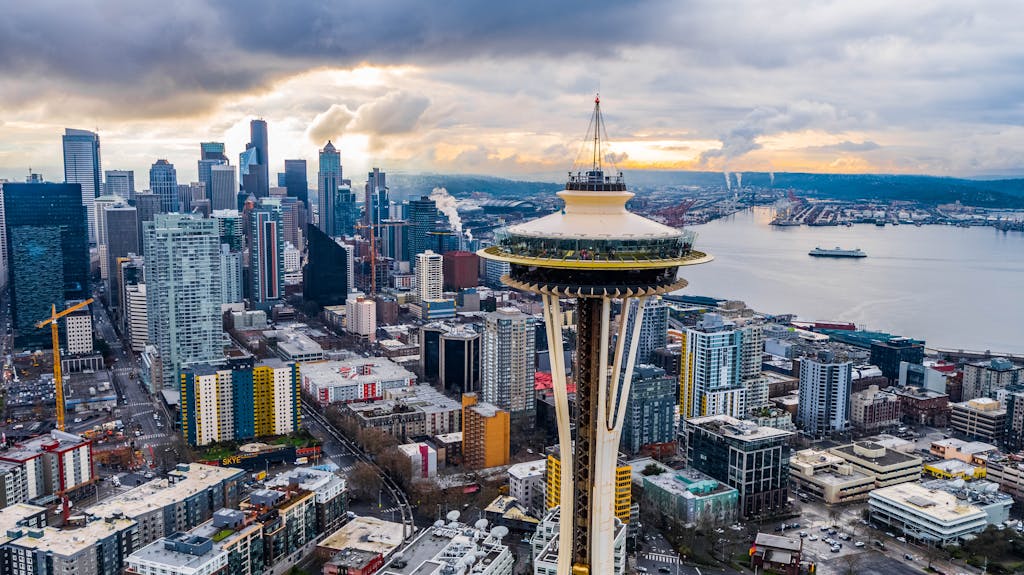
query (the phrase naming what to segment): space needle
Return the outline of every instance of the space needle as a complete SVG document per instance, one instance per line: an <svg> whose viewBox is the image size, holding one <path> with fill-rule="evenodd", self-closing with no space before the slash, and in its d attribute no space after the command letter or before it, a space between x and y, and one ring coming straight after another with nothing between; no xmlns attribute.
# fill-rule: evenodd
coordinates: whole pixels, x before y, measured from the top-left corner
<svg viewBox="0 0 1024 575"><path fill-rule="evenodd" d="M557 575L611 575L614 571L616 458L628 400L646 301L651 297L684 288L688 282L678 276L679 267L710 262L711 256L692 249L695 233L666 226L627 211L625 203L635 195L627 190L622 173L605 174L602 146L607 140L598 96L584 145L592 145L589 170L571 172L564 191L557 192L565 206L553 214L497 231L494 245L477 252L481 257L510 263L510 273L501 279L508 287L541 295L551 363L560 452L562 457ZM575 299L577 308L576 413L570 413L563 350L561 299ZM612 323L613 302L619 302L620 314L616 327ZM573 445L570 422L576 422L577 436Z"/></svg>

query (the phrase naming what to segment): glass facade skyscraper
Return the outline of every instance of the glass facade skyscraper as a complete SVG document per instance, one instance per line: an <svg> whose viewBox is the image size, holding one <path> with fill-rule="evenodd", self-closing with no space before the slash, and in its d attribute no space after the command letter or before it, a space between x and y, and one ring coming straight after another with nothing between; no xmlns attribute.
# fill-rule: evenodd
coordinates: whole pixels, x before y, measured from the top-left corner
<svg viewBox="0 0 1024 575"><path fill-rule="evenodd" d="M81 202L87 211L88 239L89 243L95 243L97 234L93 199L102 193L100 143L98 134L87 130L71 129L66 129L63 138L64 182L71 184L81 184Z"/></svg>
<svg viewBox="0 0 1024 575"><path fill-rule="evenodd" d="M340 160L340 154L329 140L319 154L318 189L318 227L325 233L332 236L337 235L335 231L336 227L336 196L343 183L343 170Z"/></svg>
<svg viewBox="0 0 1024 575"><path fill-rule="evenodd" d="M134 199L135 193L134 171L130 170L106 170L105 175L106 180L104 187L106 195L116 195L126 200Z"/></svg>
<svg viewBox="0 0 1024 575"><path fill-rule="evenodd" d="M364 224L378 224L383 220L389 218L390 201L389 196L389 191L386 184L386 173L377 168L368 173L365 189L364 210ZM411 259L416 254L410 254Z"/></svg>
<svg viewBox="0 0 1024 575"><path fill-rule="evenodd" d="M216 220L181 214L157 214L153 221L144 223L144 231L149 343L156 346L160 356L161 374L153 382L153 388L177 387L177 375L183 367L196 363L220 360L223 356L221 323L222 281L220 265L220 240Z"/></svg>
<svg viewBox="0 0 1024 575"><path fill-rule="evenodd" d="M284 163L285 169L285 180L284 185L287 189L287 195L298 199L308 206L308 187L307 168L306 161L302 159L296 159L288 160L286 159Z"/></svg>
<svg viewBox="0 0 1024 575"><path fill-rule="evenodd" d="M267 122L257 119L250 122L250 141L240 156L240 180L243 188L249 193L258 198L269 196L268 136L267 129Z"/></svg>
<svg viewBox="0 0 1024 575"><path fill-rule="evenodd" d="M160 211L164 213L170 213L177 212L179 207L177 181L175 166L165 159L160 159L151 166L150 175L150 189L152 193L159 197L160 203Z"/></svg>
<svg viewBox="0 0 1024 575"><path fill-rule="evenodd" d="M412 267L415 268L417 255L429 249L437 251L436 238L430 235L435 229L438 212L435 202L425 195L420 198L412 200L408 203L408 233L407 237L408 245L406 252Z"/></svg>
<svg viewBox="0 0 1024 575"><path fill-rule="evenodd" d="M347 249L335 242L332 238L315 226L309 225L307 229L308 259L303 271L303 296L306 301L312 301L322 306L341 305L346 304L346 296L350 287L348 281L349 274Z"/></svg>
<svg viewBox="0 0 1024 575"><path fill-rule="evenodd" d="M261 309L268 309L280 302L283 296L284 265L283 260L284 240L282 226L280 204L276 205L267 198L249 214L250 234L249 276L250 282L249 298L252 306Z"/></svg>
<svg viewBox="0 0 1024 575"><path fill-rule="evenodd" d="M19 344L48 347L49 336L46 330L37 330L34 324L49 315L51 303L61 309L67 299L82 299L88 296L89 255L86 210L82 203L81 184L27 183L3 183L3 191L10 292L13 324Z"/></svg>

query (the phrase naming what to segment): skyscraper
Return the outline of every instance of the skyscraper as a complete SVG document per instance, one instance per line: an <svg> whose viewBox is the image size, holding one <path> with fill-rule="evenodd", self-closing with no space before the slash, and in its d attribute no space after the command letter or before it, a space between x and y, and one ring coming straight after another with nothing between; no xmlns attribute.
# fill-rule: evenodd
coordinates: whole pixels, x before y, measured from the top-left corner
<svg viewBox="0 0 1024 575"><path fill-rule="evenodd" d="M355 193L353 193L347 179L343 180L343 184L335 191L332 210L333 216L334 227L333 231L330 235L337 237L350 236L355 234L355 226L359 220L358 215L358 207ZM378 229L375 233L379 234L383 231Z"/></svg>
<svg viewBox="0 0 1024 575"><path fill-rule="evenodd" d="M67 128L63 137L64 182L71 184L81 184L81 202L86 208L88 223L88 241L93 244L96 240L96 228L94 206L94 198L100 195L102 191L100 143L98 134L86 130L74 129Z"/></svg>
<svg viewBox="0 0 1024 575"><path fill-rule="evenodd" d="M349 265L351 261L347 253L350 249L339 244L315 225L307 225L308 259L303 271L303 296L305 300L315 302L321 306L342 305L346 303L346 297L349 290Z"/></svg>
<svg viewBox="0 0 1024 575"><path fill-rule="evenodd" d="M650 356L654 349L665 347L667 343L669 311L667 303L660 297L655 297L647 300L640 331L639 341L637 345L637 363L646 363L650 361ZM627 333L632 333L632 325L627 326Z"/></svg>
<svg viewBox="0 0 1024 575"><path fill-rule="evenodd" d="M136 208L123 203L106 207L104 220L105 226L103 233L106 239L106 265L108 272L106 279L106 285L107 293L114 308L119 306L117 283L117 262L119 258L124 258L131 254L138 254L140 250L140 244L138 232L138 217Z"/></svg>
<svg viewBox="0 0 1024 575"><path fill-rule="evenodd" d="M228 159L225 153L225 145L221 142L200 142L201 154L200 160L218 160L226 162Z"/></svg>
<svg viewBox="0 0 1024 575"><path fill-rule="evenodd" d="M134 202L136 208L139 225L140 252L140 256L144 250L144 241L143 226L145 222L153 221L156 214L160 213L160 208L161 198L153 193L137 193Z"/></svg>
<svg viewBox="0 0 1024 575"><path fill-rule="evenodd" d="M850 424L852 373L852 362L834 362L831 352L822 352L817 359L804 358L800 363L799 400L796 422L804 434L814 437L822 437L830 434L847 430Z"/></svg>
<svg viewBox="0 0 1024 575"><path fill-rule="evenodd" d="M236 210L238 187L234 168L226 164L211 166L209 172L209 186L207 190L207 195L211 202L211 210Z"/></svg>
<svg viewBox="0 0 1024 575"><path fill-rule="evenodd" d="M343 170L340 160L340 154L329 140L319 154L318 188L318 227L328 235L336 236L335 209L336 201L335 197L343 183Z"/></svg>
<svg viewBox="0 0 1024 575"><path fill-rule="evenodd" d="M644 447L668 444L676 441L676 431L675 418L677 395L677 378L666 374L663 369L650 365L640 365L635 368L629 396L620 444L620 450L634 455L640 453Z"/></svg>
<svg viewBox="0 0 1024 575"><path fill-rule="evenodd" d="M724 322L719 314L707 313L695 328L686 329L683 347L683 361L680 390L680 415L684 418L689 418L723 414L738 418L742 416L745 408L745 390L741 378L741 349L742 333L731 323Z"/></svg>
<svg viewBox="0 0 1024 575"><path fill-rule="evenodd" d="M514 308L501 308L486 315L482 343L481 382L482 396L484 400L508 411L515 422L531 426L534 419L535 337L535 319Z"/></svg>
<svg viewBox="0 0 1024 575"><path fill-rule="evenodd" d="M201 150L201 155L198 161L198 179L205 184L208 196L212 201L211 191L213 188L211 173L214 166L225 166L229 165L229 161L224 152L225 150L224 144L220 142L204 142L200 144Z"/></svg>
<svg viewBox="0 0 1024 575"><path fill-rule="evenodd" d="M126 200L134 199L135 192L134 171L130 170L108 170L104 172L106 181L104 187L106 195L116 195Z"/></svg>
<svg viewBox="0 0 1024 575"><path fill-rule="evenodd" d="M417 292L421 301L438 300L442 298L443 286L443 257L429 250L419 254L415 258L417 262L416 270L417 286Z"/></svg>
<svg viewBox="0 0 1024 575"><path fill-rule="evenodd" d="M365 204L364 221L367 225L372 224L378 224L389 216L389 206L390 202L386 182L386 174L375 167L368 175L365 190L364 202Z"/></svg>
<svg viewBox="0 0 1024 575"><path fill-rule="evenodd" d="M81 184L23 183L4 183L2 187L7 245L7 256L13 325L19 345L49 347L49 332L35 328L35 323L49 316L52 304L62 309L67 299L83 299L88 297L89 254L86 210L82 203Z"/></svg>
<svg viewBox="0 0 1024 575"><path fill-rule="evenodd" d="M100 276L105 283L108 280L110 273L109 263L107 257L107 246L108 242L106 220L107 208L115 206L121 206L126 205L124 200L120 196L110 195L102 195L94 199L94 208L96 228L96 245L99 258Z"/></svg>
<svg viewBox="0 0 1024 575"><path fill-rule="evenodd" d="M171 213L179 211L177 180L175 167L165 159L160 159L151 166L150 175L150 191L160 198L160 211L163 213Z"/></svg>
<svg viewBox="0 0 1024 575"><path fill-rule="evenodd" d="M250 141L240 156L240 180L243 188L249 193L258 198L269 197L268 133L266 121L259 119L255 119L250 122Z"/></svg>
<svg viewBox="0 0 1024 575"><path fill-rule="evenodd" d="M308 185L306 160L302 159L297 159L287 160L284 161L285 171L285 186L287 189L287 195L298 199L308 206Z"/></svg>
<svg viewBox="0 0 1024 575"><path fill-rule="evenodd" d="M438 211L435 202L426 196L422 196L418 199L411 200L408 205L408 245L407 252L411 262L415 265L416 256L428 249L436 249L435 245L431 245L431 237L429 233L435 230L436 221L438 217Z"/></svg>
<svg viewBox="0 0 1024 575"><path fill-rule="evenodd" d="M283 262L284 239L282 231L280 206L265 198L249 215L250 227L249 275L250 281L249 299L253 308L268 309L279 303L283 296L284 267Z"/></svg>
<svg viewBox="0 0 1024 575"><path fill-rule="evenodd" d="M144 223L144 231L149 343L156 346L160 356L161 372L153 381L154 391L163 387L177 388L177 377L182 368L195 363L217 361L223 358L221 319L221 276L219 250L220 241L215 220L180 214L158 214L153 221Z"/></svg>

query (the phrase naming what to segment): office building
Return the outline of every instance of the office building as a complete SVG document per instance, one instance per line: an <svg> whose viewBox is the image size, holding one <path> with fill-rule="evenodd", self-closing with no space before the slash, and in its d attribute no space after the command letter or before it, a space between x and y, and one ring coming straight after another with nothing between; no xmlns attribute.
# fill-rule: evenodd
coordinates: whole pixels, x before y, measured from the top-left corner
<svg viewBox="0 0 1024 575"><path fill-rule="evenodd" d="M115 308L120 306L116 287L117 261L132 254L140 254L140 244L137 208L124 204L107 207L103 210L104 229L100 232L105 241L105 254L101 254L101 272L106 269L106 285L108 297Z"/></svg>
<svg viewBox="0 0 1024 575"><path fill-rule="evenodd" d="M617 519L624 524L630 521L630 509L632 504L631 483L632 485L631 470L630 465L617 465L615 469L614 508L614 514ZM556 447L549 449L546 466L546 505L549 510L558 508L561 497L561 465L560 450Z"/></svg>
<svg viewBox="0 0 1024 575"><path fill-rule="evenodd" d="M144 222L152 222L156 214L161 213L161 198L152 192L146 192L144 193L136 193L135 202L139 223L139 237L142 244L142 250L144 250L143 229ZM140 251L140 255L144 255L144 251Z"/></svg>
<svg viewBox="0 0 1024 575"><path fill-rule="evenodd" d="M510 274L510 263L496 260L484 259L484 271L485 285L492 288L504 288L501 279L502 277Z"/></svg>
<svg viewBox="0 0 1024 575"><path fill-rule="evenodd" d="M462 410L463 442L462 446L463 462L466 467L472 469L480 469L508 465L510 455L510 426L509 413L491 404L480 401L477 393L467 393L462 395Z"/></svg>
<svg viewBox="0 0 1024 575"><path fill-rule="evenodd" d="M935 427L947 427L949 422L950 398L947 394L916 387L905 387L891 390L900 399L902 418L904 422Z"/></svg>
<svg viewBox="0 0 1024 575"><path fill-rule="evenodd" d="M246 150L240 154L239 168L240 172L239 180L243 189L257 198L269 197L269 172L267 123L261 119L255 119L250 122L250 141L246 146Z"/></svg>
<svg viewBox="0 0 1024 575"><path fill-rule="evenodd" d="M823 352L824 357L820 356L817 360L808 358L801 359L800 368L799 401L796 422L804 434L813 437L822 437L846 431L850 424L850 417L852 382L852 364L848 362L834 362L830 354Z"/></svg>
<svg viewBox="0 0 1024 575"><path fill-rule="evenodd" d="M353 236L356 231L355 227L359 220L359 208L356 199L356 194L352 191L348 180L343 180L343 184L335 191L333 206L333 231L332 236L337 237ZM378 228L374 233L378 234L390 232L391 228L386 228L382 230Z"/></svg>
<svg viewBox="0 0 1024 575"><path fill-rule="evenodd" d="M725 414L690 419L686 423L687 466L698 470L736 489L739 493L740 515L745 518L768 517L780 512L787 506L789 484L790 432L742 421Z"/></svg>
<svg viewBox="0 0 1024 575"><path fill-rule="evenodd" d="M303 272L303 299L308 302L314 302L321 306L345 305L349 288L350 266L349 248L337 243L319 227L307 226L308 256Z"/></svg>
<svg viewBox="0 0 1024 575"><path fill-rule="evenodd" d="M635 368L631 384L619 449L631 455L639 454L644 448L657 449L671 443L674 451L674 443L676 439L676 426L675 422L678 379L665 373L663 369L650 365L640 365Z"/></svg>
<svg viewBox="0 0 1024 575"><path fill-rule="evenodd" d="M79 355L92 353L94 348L92 314L88 306L66 315L63 319L65 352L70 355Z"/></svg>
<svg viewBox="0 0 1024 575"><path fill-rule="evenodd" d="M104 192L105 195L115 195L126 201L134 199L135 193L134 171L130 170L106 170L104 173L105 177Z"/></svg>
<svg viewBox="0 0 1024 575"><path fill-rule="evenodd" d="M249 271L250 285L248 294L250 305L257 309L269 309L280 302L283 297L284 283L284 270L283 259L284 241L281 223L281 212L279 206L265 200L249 213L250 231Z"/></svg>
<svg viewBox="0 0 1024 575"><path fill-rule="evenodd" d="M901 337L891 339L887 341L872 341L870 348L870 363L878 367L882 373L891 383L898 381L900 372L900 362L906 362L916 364L922 364L924 356L924 342Z"/></svg>
<svg viewBox="0 0 1024 575"><path fill-rule="evenodd" d="M215 220L177 214L161 214L144 226L144 241L146 248L146 289L149 327L148 336L149 343L156 346L161 360L162 371L159 381L152 382L155 388L177 387L178 373L187 365L221 360L223 356L221 305L223 300L219 236Z"/></svg>
<svg viewBox="0 0 1024 575"><path fill-rule="evenodd" d="M217 166L227 166L229 161L225 153L225 147L223 143L219 142L202 142L200 145L200 158L198 161L198 180L205 185L207 192L207 197L212 199L213 182L212 173L212 169Z"/></svg>
<svg viewBox="0 0 1024 575"><path fill-rule="evenodd" d="M546 459L540 459L511 465L508 469L509 483L509 495L514 498L527 509L530 514L535 517L543 517L547 510L545 493L546 489Z"/></svg>
<svg viewBox="0 0 1024 575"><path fill-rule="evenodd" d="M514 425L526 424L528 429L534 417L535 338L535 319L514 308L501 308L486 315L482 339L481 384L481 399L509 412Z"/></svg>
<svg viewBox="0 0 1024 575"><path fill-rule="evenodd" d="M343 177L343 168L340 161L340 154L330 140L319 153L318 189L318 227L329 236L336 236L335 206L337 201L335 197L344 182Z"/></svg>
<svg viewBox="0 0 1024 575"><path fill-rule="evenodd" d="M160 159L150 167L150 191L160 199L160 212L165 213L179 212L177 173L174 166L165 159Z"/></svg>
<svg viewBox="0 0 1024 575"><path fill-rule="evenodd" d="M210 201L212 210L225 210L238 211L236 206L238 189L234 168L226 164L211 165L209 179L210 183L207 189L207 194Z"/></svg>
<svg viewBox="0 0 1024 575"><path fill-rule="evenodd" d="M110 270L107 255L106 214L107 207L122 206L126 203L118 196L102 195L93 199L95 241L99 263L100 275L101 280L105 283L108 279Z"/></svg>
<svg viewBox="0 0 1024 575"><path fill-rule="evenodd" d="M983 441L997 444L1002 441L1005 429L1007 410L998 400L982 397L963 402L951 404L949 426L972 440Z"/></svg>
<svg viewBox="0 0 1024 575"><path fill-rule="evenodd" d="M872 432L900 425L902 414L900 398L895 394L883 391L876 385L871 385L865 390L851 394L850 424L856 429L863 432Z"/></svg>
<svg viewBox="0 0 1024 575"><path fill-rule="evenodd" d="M734 524L738 519L739 495L736 489L694 469L677 470L669 469L655 475L640 475L642 483L642 492L640 506L644 513L680 527L688 525L704 525L713 526Z"/></svg>
<svg viewBox="0 0 1024 575"><path fill-rule="evenodd" d="M965 364L963 368L963 401L984 397L996 399L999 392L1009 387L1024 384L1024 366L1016 365L1006 358L995 358L990 360Z"/></svg>
<svg viewBox="0 0 1024 575"><path fill-rule="evenodd" d="M85 130L67 128L62 138L64 170L64 184L79 184L80 200L86 211L88 226L88 243L95 243L97 234L94 205L94 199L102 194L102 176L99 134Z"/></svg>
<svg viewBox="0 0 1024 575"><path fill-rule="evenodd" d="M285 241L290 243L298 248L303 248L305 245L305 230L307 219L307 212L304 204L296 198L286 196L278 198L278 204L281 210L281 215L283 235Z"/></svg>
<svg viewBox="0 0 1024 575"><path fill-rule="evenodd" d="M11 306L12 320L17 345L24 345L36 349L49 347L50 335L34 325L51 314L51 305L63 310L65 299L85 299L89 294L88 284L89 266L88 237L86 214L78 184L22 183L4 183L2 187Z"/></svg>
<svg viewBox="0 0 1024 575"><path fill-rule="evenodd" d="M360 358L352 360L308 363L302 365L302 386L305 391L315 397L320 404L324 405L383 399L386 391L410 387L416 384L416 375L403 367L386 358Z"/></svg>
<svg viewBox="0 0 1024 575"><path fill-rule="evenodd" d="M411 200L408 204L408 233L407 237L408 245L406 251L408 257L415 267L417 255L431 249L436 249L436 245L432 244L430 233L435 230L438 212L435 202L426 196L422 196L418 199Z"/></svg>
<svg viewBox="0 0 1024 575"><path fill-rule="evenodd" d="M875 441L866 440L830 449L828 454L840 457L848 463L852 470L874 478L875 487L879 488L908 482L917 481L920 477L923 464L923 460L919 457L889 448Z"/></svg>
<svg viewBox="0 0 1024 575"><path fill-rule="evenodd" d="M458 394L480 391L481 347L481 335L467 326L453 326L437 322L423 326L420 331L420 362L427 382L434 383L447 392Z"/></svg>
<svg viewBox="0 0 1024 575"><path fill-rule="evenodd" d="M869 498L868 510L872 522L890 527L904 534L907 538L923 544L944 546L961 542L964 538L984 531L988 525L987 514L980 508L960 499L955 495L944 491L931 489L912 482L871 491Z"/></svg>
<svg viewBox="0 0 1024 575"><path fill-rule="evenodd" d="M201 446L217 442L248 440L253 438L280 435L297 432L300 427L300 372L298 364L267 360L256 363L249 360L232 363L197 364L183 370L181 376L181 427L184 438L190 445Z"/></svg>
<svg viewBox="0 0 1024 575"><path fill-rule="evenodd" d="M417 293L420 301L442 300L443 288L443 257L431 250L415 255L416 265Z"/></svg>
<svg viewBox="0 0 1024 575"><path fill-rule="evenodd" d="M741 360L742 334L732 323L724 322L720 315L708 312L695 327L686 329L683 345L682 372L680 380L680 416L687 418L723 414L738 418L745 414L745 387L742 381L742 364Z"/></svg>
<svg viewBox="0 0 1024 575"><path fill-rule="evenodd" d="M307 168L305 159L296 159L288 160L287 158L284 162L285 172L285 180L284 184L287 189L287 196L296 198L308 206L308 191Z"/></svg>
<svg viewBox="0 0 1024 575"><path fill-rule="evenodd" d="M813 449L806 449L794 453L790 461L790 478L802 499L811 498L823 501L829 505L842 504L866 500L870 491L876 488L876 481L874 475L856 469L841 457L826 452Z"/></svg>
<svg viewBox="0 0 1024 575"><path fill-rule="evenodd" d="M372 171L368 173L367 180L365 187L364 204L364 223L368 225L373 224L379 224L383 219L388 219L390 202L386 182L386 174L375 167Z"/></svg>
<svg viewBox="0 0 1024 575"><path fill-rule="evenodd" d="M453 251L443 254L443 277L444 289L448 291L458 291L464 289L476 288L479 284L480 258L474 253L463 251Z"/></svg>

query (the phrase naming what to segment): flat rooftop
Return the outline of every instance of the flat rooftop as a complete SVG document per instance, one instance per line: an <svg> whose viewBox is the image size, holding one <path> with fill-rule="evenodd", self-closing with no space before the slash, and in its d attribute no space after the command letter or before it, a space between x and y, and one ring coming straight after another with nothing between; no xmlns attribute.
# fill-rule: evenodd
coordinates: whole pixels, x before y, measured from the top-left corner
<svg viewBox="0 0 1024 575"><path fill-rule="evenodd" d="M693 499L725 493L737 490L693 469L686 469L682 470L674 470L654 475L644 476L644 480L659 487L672 494L687 499Z"/></svg>
<svg viewBox="0 0 1024 575"><path fill-rule="evenodd" d="M26 535L10 542L9 544L51 553L63 557L69 557L86 550L100 540L106 538L115 533L130 528L137 523L131 519L105 519L92 521L83 527L58 529L53 527L44 527L40 538Z"/></svg>
<svg viewBox="0 0 1024 575"><path fill-rule="evenodd" d="M80 436L53 429L48 434L32 438L18 444L0 455L0 459L19 462L29 460L39 456L43 453L49 451L64 451L77 446L86 445L88 441Z"/></svg>
<svg viewBox="0 0 1024 575"><path fill-rule="evenodd" d="M347 404L347 408L366 417L375 417L391 415L397 409L402 410L410 408L427 413L444 413L454 411L461 411L462 407L461 403L446 396L429 385L421 384L407 387L387 390L385 395L390 397L389 399L367 402L355 402Z"/></svg>
<svg viewBox="0 0 1024 575"><path fill-rule="evenodd" d="M927 515L941 522L957 522L974 517L985 518L986 514L983 510L958 499L955 495L939 489L929 489L919 483L904 483L873 490L870 494L870 498L877 498L889 501L899 505L913 508L920 513Z"/></svg>
<svg viewBox="0 0 1024 575"><path fill-rule="evenodd" d="M508 473L510 477L515 477L521 479L533 476L541 476L545 475L547 462L546 458L537 460L519 463L512 465L508 468Z"/></svg>
<svg viewBox="0 0 1024 575"><path fill-rule="evenodd" d="M689 419L685 422L689 426L696 426L716 433L725 437L742 441L753 441L766 439L783 438L792 436L793 432L758 425L748 421L743 421L727 415L714 415Z"/></svg>
<svg viewBox="0 0 1024 575"><path fill-rule="evenodd" d="M306 363L302 364L302 377L313 385L325 387L350 385L355 386L382 381L388 381L415 378L413 373L389 359L380 357L343 360L334 360Z"/></svg>
<svg viewBox="0 0 1024 575"><path fill-rule="evenodd" d="M378 518L361 516L351 520L320 543L318 547L340 551L346 548L352 548L375 552L386 556L402 544L404 524L386 521Z"/></svg>
<svg viewBox="0 0 1024 575"><path fill-rule="evenodd" d="M855 449L857 444L853 444L832 448L830 452L846 459L855 459L869 461L883 467L888 467L905 464L921 464L921 458L887 448L879 444L871 442L859 442L861 446L867 447L869 449L884 449L884 455L877 457L872 457L859 452Z"/></svg>
<svg viewBox="0 0 1024 575"><path fill-rule="evenodd" d="M188 471L175 470L169 473L181 478L172 484L166 479L154 480L112 497L86 509L86 513L99 517L111 517L121 514L128 517L137 517L176 502L182 501L200 491L216 485L244 471L238 468L213 466L195 463L190 463Z"/></svg>
<svg viewBox="0 0 1024 575"><path fill-rule="evenodd" d="M394 558L381 569L380 573L398 575L426 575L434 573L447 566L454 567L465 557L475 558L471 572L482 572L484 566L494 561L506 547L488 537L488 533L458 522L451 522L445 525L427 528L415 539L402 549L403 567L395 566Z"/></svg>
<svg viewBox="0 0 1024 575"><path fill-rule="evenodd" d="M133 560L150 562L166 566L174 570L169 572L180 572L184 569L197 569L216 558L217 556L226 553L221 549L215 546L201 555L196 555L165 548L165 538L161 538L132 553L129 557L129 561Z"/></svg>
<svg viewBox="0 0 1024 575"><path fill-rule="evenodd" d="M0 509L0 545L12 539L7 536L8 531L19 528L18 523L27 518L46 512L46 508L38 506L21 503L17 503Z"/></svg>

